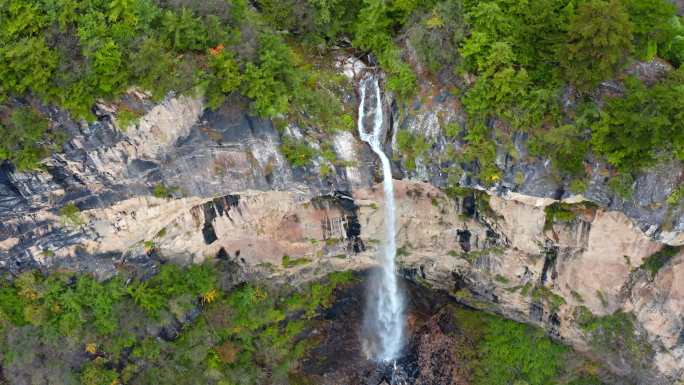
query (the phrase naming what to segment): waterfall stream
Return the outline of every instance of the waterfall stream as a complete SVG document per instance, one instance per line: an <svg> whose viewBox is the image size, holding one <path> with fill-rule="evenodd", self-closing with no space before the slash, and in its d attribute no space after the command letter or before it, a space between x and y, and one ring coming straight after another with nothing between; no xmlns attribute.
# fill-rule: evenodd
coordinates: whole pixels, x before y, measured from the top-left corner
<svg viewBox="0 0 684 385"><path fill-rule="evenodd" d="M364 142L368 143L373 151L380 159L382 164L384 196L384 227L385 237L379 259L381 267L373 276L369 287L364 324L365 328L364 349L370 358L386 362L390 362L396 359L399 355L403 345L404 323L404 298L398 284L395 269L396 246L395 237L395 209L394 192L390 162L382 148L383 106L378 79L374 77L367 77L360 82L360 99L358 115L358 128L360 137ZM373 92L368 98L374 100L374 105L366 111L367 91L369 87ZM365 126L367 114L373 114L372 127L368 132Z"/></svg>

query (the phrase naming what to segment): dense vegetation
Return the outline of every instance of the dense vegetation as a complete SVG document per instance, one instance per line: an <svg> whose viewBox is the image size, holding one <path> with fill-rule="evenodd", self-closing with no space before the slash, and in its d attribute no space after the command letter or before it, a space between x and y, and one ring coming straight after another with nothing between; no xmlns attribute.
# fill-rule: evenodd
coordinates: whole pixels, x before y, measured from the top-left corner
<svg viewBox="0 0 684 385"><path fill-rule="evenodd" d="M0 104L0 125L7 133L0 144L0 159L6 159L22 170L38 169L40 160L62 144L66 136L44 118L46 104L62 106L75 118L93 119L92 108L97 100L116 102L131 87L143 88L158 100L171 93L204 93L211 108L219 108L228 98L232 104L247 101L254 114L273 119L279 129L294 121L306 129L316 127L324 133L353 127L353 106L342 95L350 93L349 84L335 72L331 60L341 48L356 54L371 52L387 75L386 87L407 102L418 93L418 78L435 78L459 97L468 116L463 137L457 130L448 136L464 141L465 147L447 152L445 158L473 163L481 183L494 184L503 176L495 163L497 146L508 148L513 132L528 132L530 155L551 159L559 178L566 178L574 192L585 190L588 154L603 157L612 168L611 186L622 196L628 197L635 174L661 159L684 158L684 140L681 115L684 92L684 70L673 70L667 77L646 82L626 74L625 68L637 60L665 59L677 69L684 60L684 26L673 5L666 0L350 0L261 0L249 3L243 0L87 0L7 0L0 4ZM397 137L408 169L412 169L431 144L418 135ZM289 141L282 147L293 166L305 166L321 154L303 142ZM624 85L624 90L614 94L596 93L600 82L613 79ZM136 113L122 108L121 127L135 120ZM331 164L324 163L327 175Z"/></svg>
<svg viewBox="0 0 684 385"><path fill-rule="evenodd" d="M603 384L597 376L598 368L593 363L579 359L567 348L552 341L540 329L477 311L455 308L454 313L458 325L463 331L467 339L458 345L459 355L469 360L468 368L472 375L472 383L478 385L496 385L525 384L529 385L566 384L598 385Z"/></svg>
<svg viewBox="0 0 684 385"><path fill-rule="evenodd" d="M221 263L182 267L165 263L155 275L142 279L125 272L102 283L88 275L59 272L46 276L36 272L27 272L0 286L0 378L13 383L49 383L93 385L128 384L310 384L306 373L301 372L301 360L321 341L308 331L319 323L321 310L332 305L338 288L359 281L350 272L332 273L322 280L298 288L242 284L233 287L225 278L230 267ZM458 347L458 356L475 384L498 385L524 383L531 385L558 384L600 384L590 363L579 358L567 348L552 341L539 329L476 311L451 306L462 340ZM588 329L594 330L614 325L604 319L586 319Z"/></svg>
<svg viewBox="0 0 684 385"><path fill-rule="evenodd" d="M198 265L182 268L172 264L164 264L157 275L145 280L116 277L101 283L90 276L57 272L47 277L35 272L27 272L18 276L12 284L5 282L0 287L0 354L2 360L2 377L13 383L48 383L93 385L170 383L177 384L244 384L287 383L296 363L313 343L299 336L322 307L330 306L334 287L353 281L352 273L333 273L324 280L298 289L284 287L278 288L244 284L227 291L223 287L222 277L225 273L222 266Z"/></svg>

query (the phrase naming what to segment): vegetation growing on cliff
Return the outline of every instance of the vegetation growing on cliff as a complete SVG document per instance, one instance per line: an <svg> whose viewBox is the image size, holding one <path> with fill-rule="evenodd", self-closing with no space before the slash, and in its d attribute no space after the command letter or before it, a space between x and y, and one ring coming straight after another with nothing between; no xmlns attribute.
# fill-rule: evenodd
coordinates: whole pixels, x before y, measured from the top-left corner
<svg viewBox="0 0 684 385"><path fill-rule="evenodd" d="M179 93L204 92L211 109L226 103L248 103L254 115L292 122L327 133L353 126L352 109L342 97L351 90L333 75L332 59L340 50L360 56L370 52L387 75L386 87L400 97L402 105L410 103L421 78L432 78L459 98L468 116L462 146L450 159L476 165L473 170L482 184L497 184L502 176L496 162L498 148L506 147L514 132L527 132L532 156L550 158L560 178L574 179L573 190L586 188L587 155L591 152L606 159L619 182L667 157L683 158L684 138L680 138L684 76L676 69L667 77L645 83L625 76L625 68L638 60L664 59L677 68L684 59L684 24L668 0L486 0L340 0L178 1L148 0L29 1L9 0L0 4L0 53L0 99L8 113L0 113L0 125L9 133L0 144L0 159L12 161L21 171L37 168L40 160L61 144L60 128L43 125L41 118L15 123L13 117L18 104L58 105L70 112L73 117L93 119L92 108L97 100L115 101L132 86L142 88L159 100L172 91ZM419 137L402 148L407 168L412 169L423 144ZM596 92L601 82L616 79L615 93Z"/></svg>
<svg viewBox="0 0 684 385"><path fill-rule="evenodd" d="M576 318L579 325L587 334L594 350L599 353L616 355L630 364L635 370L646 367L652 358L654 353L643 331L636 330L635 323L636 319L633 314L620 311L604 316L595 316L585 306L581 306L576 309Z"/></svg>
<svg viewBox="0 0 684 385"><path fill-rule="evenodd" d="M476 311L456 308L454 314L457 324L467 337L467 342L458 346L459 354L469 358L470 364L468 368L472 375L472 383L478 385L497 385L520 384L538 385L555 384L601 384L595 372L579 365L572 367L572 352L565 347L554 342L540 329Z"/></svg>
<svg viewBox="0 0 684 385"><path fill-rule="evenodd" d="M644 259L643 263L640 267L645 270L650 274L651 278L655 277L659 270L665 266L668 262L682 250L682 248L673 246L665 245L662 249Z"/></svg>

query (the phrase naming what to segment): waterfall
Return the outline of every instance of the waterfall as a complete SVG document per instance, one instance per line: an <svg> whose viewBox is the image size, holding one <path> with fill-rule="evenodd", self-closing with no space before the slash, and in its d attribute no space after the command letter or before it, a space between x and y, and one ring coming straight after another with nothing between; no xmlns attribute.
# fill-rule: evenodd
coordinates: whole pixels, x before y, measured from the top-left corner
<svg viewBox="0 0 684 385"><path fill-rule="evenodd" d="M364 339L364 349L369 357L380 361L389 362L395 360L399 355L403 345L404 323L404 298L398 284L395 269L396 244L395 239L395 207L393 183L390 162L382 148L382 141L383 109L380 89L377 78L369 77L360 82L360 101L358 115L358 127L360 138L365 142L369 144L372 150L380 159L382 164L384 196L385 200L384 209L384 229L385 235L381 254L379 258L381 265L380 269L372 275L369 287L364 323L365 334ZM366 94L369 87L374 91L374 95L370 95L369 99L374 99L375 104L367 113L366 108ZM365 127L366 113L373 114L372 129L369 133Z"/></svg>

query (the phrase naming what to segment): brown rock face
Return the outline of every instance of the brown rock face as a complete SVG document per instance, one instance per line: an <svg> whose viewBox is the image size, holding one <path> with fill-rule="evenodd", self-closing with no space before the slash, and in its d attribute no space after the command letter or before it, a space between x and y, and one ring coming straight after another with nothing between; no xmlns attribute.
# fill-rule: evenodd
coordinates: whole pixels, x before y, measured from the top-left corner
<svg viewBox="0 0 684 385"><path fill-rule="evenodd" d="M643 234L624 214L581 205L573 206L569 220L548 220L544 208L553 201L516 195L498 197L476 192L453 200L429 184L396 180L398 260L401 274L413 281L449 292L459 300L472 306L543 327L551 335L583 351L594 352L618 373L632 378L640 384L670 384L684 374L684 287L680 278L684 272L684 254L677 255L652 277L640 268L644 260L663 246ZM312 279L333 270L364 269L373 266L383 232L381 211L383 206L381 186L355 190L354 196L338 195L315 196L290 191L248 192L209 199L189 198L170 200L151 198L134 198L108 208L84 211L81 215L91 239L72 249L64 248L50 256L34 253L47 265L76 254L79 246L96 255L122 249L133 253L149 246L149 242L165 256L187 262L197 262L214 255L237 260L246 272L258 273L262 278L294 281ZM647 341L649 347L645 366L615 350L619 344L597 347L596 333L585 328L588 322L610 321L608 317L618 310L635 315L633 325L616 333L634 336L633 341ZM420 362L438 377L425 379L426 383L459 371L457 367L431 367L449 354L448 342L437 334L433 333L419 344ZM295 267L282 262L285 257L299 261ZM580 314L590 314L593 319L581 319Z"/></svg>

